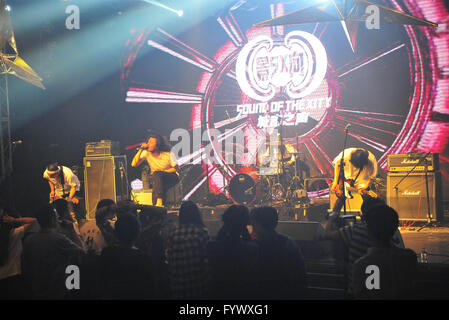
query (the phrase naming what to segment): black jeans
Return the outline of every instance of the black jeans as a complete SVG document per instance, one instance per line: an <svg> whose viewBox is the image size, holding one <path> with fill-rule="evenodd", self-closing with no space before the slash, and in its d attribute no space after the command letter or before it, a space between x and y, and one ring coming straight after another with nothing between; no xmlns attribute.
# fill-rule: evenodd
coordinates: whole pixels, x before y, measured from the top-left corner
<svg viewBox="0 0 449 320"><path fill-rule="evenodd" d="M152 197L153 205L156 205L157 198L161 198L164 203L166 196L167 190L175 185L179 182L179 176L175 173L170 173L159 171L155 171L151 176L153 190L152 193Z"/></svg>

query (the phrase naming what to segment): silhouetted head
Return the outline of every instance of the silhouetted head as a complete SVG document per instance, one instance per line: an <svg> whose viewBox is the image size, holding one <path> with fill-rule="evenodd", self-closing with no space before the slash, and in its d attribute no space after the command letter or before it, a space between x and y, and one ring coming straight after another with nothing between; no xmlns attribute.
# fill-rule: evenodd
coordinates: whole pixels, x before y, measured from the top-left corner
<svg viewBox="0 0 449 320"><path fill-rule="evenodd" d="M234 238L240 238L249 239L249 234L247 228L248 223L249 225L249 211L247 207L240 205L232 205L225 211L222 217L223 223L223 229L229 237Z"/></svg>
<svg viewBox="0 0 449 320"><path fill-rule="evenodd" d="M57 224L57 213L53 206L49 204L42 205L44 206L39 207L35 215L36 218L39 224L41 229L51 229L56 228Z"/></svg>
<svg viewBox="0 0 449 320"><path fill-rule="evenodd" d="M140 231L140 224L136 216L132 214L128 213L123 213L117 220L115 224L114 234L121 244L126 247L132 247L139 235Z"/></svg>
<svg viewBox="0 0 449 320"><path fill-rule="evenodd" d="M116 218L117 212L117 207L114 201L110 199L101 199L97 205L97 209L95 213L95 217L97 226L102 226L106 221L107 220L113 220Z"/></svg>
<svg viewBox="0 0 449 320"><path fill-rule="evenodd" d="M362 218L363 221L365 221L365 216L368 211L372 209L370 208L376 207L385 206L386 204L383 200L379 198L374 198L370 197L363 201L361 208Z"/></svg>
<svg viewBox="0 0 449 320"><path fill-rule="evenodd" d="M259 229L261 228L265 231L272 231L276 228L278 220L278 214L276 209L272 207L267 206L263 207L252 209L251 216L251 220L257 234Z"/></svg>
<svg viewBox="0 0 449 320"><path fill-rule="evenodd" d="M73 219L70 214L68 207L68 202L64 199L58 199L53 202L53 204L55 209L56 209L58 216L61 220L68 220L73 222Z"/></svg>
<svg viewBox="0 0 449 320"><path fill-rule="evenodd" d="M363 149L357 149L351 153L350 161L355 167L360 169L361 168L365 166L369 163L369 160L368 159L369 155L368 151L367 151Z"/></svg>
<svg viewBox="0 0 449 320"><path fill-rule="evenodd" d="M138 211L138 206L132 201L128 199L126 199L118 202L117 203L117 207L118 213L117 211L117 216L119 216L122 214L129 213L134 215L137 216L138 214L137 209Z"/></svg>
<svg viewBox="0 0 449 320"><path fill-rule="evenodd" d="M96 208L97 210L104 207L110 206L114 206L116 205L114 201L111 199L101 199L97 204Z"/></svg>
<svg viewBox="0 0 449 320"><path fill-rule="evenodd" d="M366 212L366 216L365 218L367 225L368 231L370 235L376 243L382 246L389 246L390 243L393 236L397 230L399 223L399 218L397 212L392 208L386 205L381 206L375 206Z"/></svg>
<svg viewBox="0 0 449 320"><path fill-rule="evenodd" d="M200 211L196 204L192 201L184 201L181 205L180 209L179 210L179 223L180 225L187 224L193 224L199 226L204 226L204 224L202 220Z"/></svg>

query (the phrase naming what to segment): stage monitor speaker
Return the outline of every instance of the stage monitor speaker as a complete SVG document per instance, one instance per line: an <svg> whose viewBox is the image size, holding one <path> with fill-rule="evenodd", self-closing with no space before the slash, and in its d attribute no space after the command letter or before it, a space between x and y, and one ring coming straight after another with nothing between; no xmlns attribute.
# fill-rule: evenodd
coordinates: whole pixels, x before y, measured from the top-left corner
<svg viewBox="0 0 449 320"><path fill-rule="evenodd" d="M356 192L351 192L351 193L353 197L352 199L346 199L346 212L353 213L357 213L361 211L361 207L363 203L363 200L360 194ZM330 197L329 195L330 203L330 209L332 210L337 200L337 196L334 192L330 192ZM342 207L341 212L343 212L343 208Z"/></svg>
<svg viewBox="0 0 449 320"><path fill-rule="evenodd" d="M85 198L87 219L95 219L95 214L97 203L103 199L111 199L116 202L128 198L128 186L126 180L126 169L127 167L126 156L106 156L102 157L84 157L84 164Z"/></svg>
<svg viewBox="0 0 449 320"><path fill-rule="evenodd" d="M276 231L291 238L296 241L315 241L324 239L324 230L322 226L319 222L312 222L290 221L278 221L278 224L276 228ZM223 220L206 220L205 218L204 223L208 230L209 234L212 238L216 237L220 229L223 225Z"/></svg>
<svg viewBox="0 0 449 320"><path fill-rule="evenodd" d="M294 240L299 241L313 241L320 240L324 238L324 230L322 226L319 222L313 222L291 221L278 221L278 224L275 230L280 233L288 236Z"/></svg>
<svg viewBox="0 0 449 320"><path fill-rule="evenodd" d="M152 189L144 189L142 190L132 190L131 193L131 199L136 203L142 205L153 205L152 200Z"/></svg>
<svg viewBox="0 0 449 320"><path fill-rule="evenodd" d="M398 213L400 220L407 220L428 221L426 182L424 173L413 173L408 176L401 182L400 182L407 174L389 173L387 177L387 204L395 209ZM430 221L443 221L443 216L441 178L440 172L428 173L428 182L430 210Z"/></svg>

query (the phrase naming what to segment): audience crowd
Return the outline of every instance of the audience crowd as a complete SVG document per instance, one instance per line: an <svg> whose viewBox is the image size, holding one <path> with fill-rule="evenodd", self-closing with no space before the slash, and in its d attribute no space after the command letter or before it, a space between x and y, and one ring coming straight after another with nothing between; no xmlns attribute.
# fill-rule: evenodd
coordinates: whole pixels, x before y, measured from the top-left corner
<svg viewBox="0 0 449 320"><path fill-rule="evenodd" d="M19 217L8 210L5 204L0 204L0 299L255 299L310 299L305 259L298 243L288 236L277 232L278 212L274 207L258 207L251 210L241 205L230 205L222 215L222 226L215 237L211 237L198 207L192 200L183 202L177 215L170 215L161 207L139 206L130 201L115 202L109 199L100 200L96 208L95 220L77 220L69 214L66 201L61 199L37 208L33 217ZM413 297L413 277L417 264L416 253L405 248L398 229L398 214L379 199L363 203L361 221L348 225L341 224L337 215L331 215L325 227L325 239L340 242L346 253L348 298L365 299L397 299ZM373 265L378 267L382 274L378 284L374 278L372 289L368 285L370 273L366 271ZM79 283L74 279L78 271Z"/></svg>

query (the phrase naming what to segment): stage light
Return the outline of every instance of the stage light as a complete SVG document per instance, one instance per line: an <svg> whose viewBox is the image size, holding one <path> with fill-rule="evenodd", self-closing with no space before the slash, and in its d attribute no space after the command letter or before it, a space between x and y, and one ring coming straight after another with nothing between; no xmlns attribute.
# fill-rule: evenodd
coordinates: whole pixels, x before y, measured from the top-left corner
<svg viewBox="0 0 449 320"><path fill-rule="evenodd" d="M6 5L5 10L9 12L11 11L11 7L8 5Z"/></svg>
<svg viewBox="0 0 449 320"><path fill-rule="evenodd" d="M150 4L157 6L172 12L177 14L180 18L183 14L183 11L181 10L176 10L165 5L157 1L151 0L141 0L143 1Z"/></svg>

